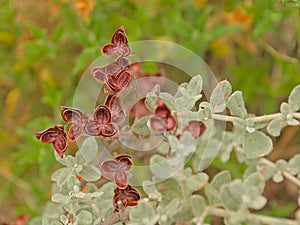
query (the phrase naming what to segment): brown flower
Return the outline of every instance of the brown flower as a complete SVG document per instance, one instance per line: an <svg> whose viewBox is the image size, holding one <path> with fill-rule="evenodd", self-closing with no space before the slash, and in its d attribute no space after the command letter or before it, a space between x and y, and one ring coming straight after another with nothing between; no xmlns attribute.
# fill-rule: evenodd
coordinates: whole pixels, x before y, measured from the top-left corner
<svg viewBox="0 0 300 225"><path fill-rule="evenodd" d="M62 107L60 108L62 117L67 123L71 124L71 126L67 134L68 139L73 140L75 140L83 134L86 134L85 129L86 124L90 121L90 120L89 116L82 113L81 110L69 107L60 106Z"/></svg>
<svg viewBox="0 0 300 225"><path fill-rule="evenodd" d="M114 208L114 213L116 213L125 208L128 206L134 206L138 204L138 202L141 198L141 196L138 191L129 185L124 189L121 189L117 187L115 188L114 193L115 193L113 199Z"/></svg>
<svg viewBox="0 0 300 225"><path fill-rule="evenodd" d="M100 104L95 110L93 114L94 121L90 122L85 126L85 130L87 134L94 136L112 137L113 136L117 133L117 127L112 123L111 122L111 114L109 110L106 106L101 106Z"/></svg>
<svg viewBox="0 0 300 225"><path fill-rule="evenodd" d="M129 70L125 69L123 69L116 74L109 77L106 82L106 92L109 93L117 93L119 92L128 86L131 80L131 76Z"/></svg>
<svg viewBox="0 0 300 225"><path fill-rule="evenodd" d="M102 47L102 50L103 54L110 55L116 54L119 56L127 56L135 54L131 51L131 50L128 44L128 40L126 35L125 30L123 26L121 26L114 34L112 38L112 40L110 44L107 44Z"/></svg>
<svg viewBox="0 0 300 225"><path fill-rule="evenodd" d="M110 76L116 74L121 70L128 67L129 65L129 60L125 59L127 58L119 57L115 62L107 64L106 66L102 67L94 67L92 70L92 74L95 79L100 83L101 83L105 84Z"/></svg>
<svg viewBox="0 0 300 225"><path fill-rule="evenodd" d="M56 125L55 127L51 128L49 128L41 132L35 132L35 135L37 139L44 143L52 143L53 146L58 155L62 158L63 158L65 152L67 147L66 136L66 134L64 130L65 126L61 125Z"/></svg>
<svg viewBox="0 0 300 225"><path fill-rule="evenodd" d="M131 168L133 163L131 157L128 155L120 155L111 160L106 160L101 164L100 169L105 173L114 175L114 181L119 189L123 189L127 187L128 185L128 172Z"/></svg>

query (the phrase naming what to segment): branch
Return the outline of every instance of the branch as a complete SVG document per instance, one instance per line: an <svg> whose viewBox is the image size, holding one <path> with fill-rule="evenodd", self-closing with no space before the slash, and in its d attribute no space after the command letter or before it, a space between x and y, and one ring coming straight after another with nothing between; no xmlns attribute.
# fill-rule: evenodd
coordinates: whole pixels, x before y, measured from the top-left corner
<svg viewBox="0 0 300 225"><path fill-rule="evenodd" d="M281 218L277 218L263 215L259 215L250 213L248 213L246 217L247 220L254 222L266 224L281 224L294 225L298 225L298 222L297 222L293 220ZM213 207L214 206L208 206L207 208L207 212L208 214L220 217L224 217L233 216L237 213L231 211Z"/></svg>
<svg viewBox="0 0 300 225"><path fill-rule="evenodd" d="M282 113L273 113L275 114L263 115L264 116L250 117L250 119L254 122L262 122L271 120L282 117L283 116ZM225 115L219 114L212 114L212 119L228 122L232 122L236 119L243 119L239 117ZM296 112L290 114L294 117L292 118L300 119L300 113L294 113ZM249 119L248 117L247 119Z"/></svg>
<svg viewBox="0 0 300 225"><path fill-rule="evenodd" d="M111 217L107 219L104 221L98 223L97 225L112 225L119 222L123 222L127 223L129 220L129 212L125 211L121 212L115 214Z"/></svg>
<svg viewBox="0 0 300 225"><path fill-rule="evenodd" d="M298 179L294 176L288 172L286 171L282 172L282 173L286 179L287 179L293 183L299 188L300 188L300 180ZM277 166L274 163L265 158L261 158L260 161L265 164L275 168Z"/></svg>

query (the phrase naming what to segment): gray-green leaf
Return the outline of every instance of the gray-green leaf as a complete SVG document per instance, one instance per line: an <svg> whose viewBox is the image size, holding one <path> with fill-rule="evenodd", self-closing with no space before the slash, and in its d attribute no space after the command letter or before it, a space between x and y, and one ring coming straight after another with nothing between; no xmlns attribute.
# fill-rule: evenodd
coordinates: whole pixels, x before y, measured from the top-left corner
<svg viewBox="0 0 300 225"><path fill-rule="evenodd" d="M290 106L290 107L294 112L299 110L300 108L300 85L299 85L295 87L292 91L289 97L288 102Z"/></svg>
<svg viewBox="0 0 300 225"><path fill-rule="evenodd" d="M267 127L267 130L269 134L276 137L279 136L282 129L283 128L286 126L287 126L287 122L282 118L277 118L272 120L271 120Z"/></svg>
<svg viewBox="0 0 300 225"><path fill-rule="evenodd" d="M212 92L210 99L211 108L214 113L223 112L226 108L226 102L232 91L232 89L231 84L226 80L222 80L224 81L219 82Z"/></svg>
<svg viewBox="0 0 300 225"><path fill-rule="evenodd" d="M83 165L83 169L82 170L79 174L85 181L90 182L96 181L100 179L101 175L101 174L100 170L96 167L91 165Z"/></svg>
<svg viewBox="0 0 300 225"><path fill-rule="evenodd" d="M146 116L134 122L132 126L131 127L132 131L137 134L139 135L146 136L151 134L151 132L147 124L149 119L153 116Z"/></svg>
<svg viewBox="0 0 300 225"><path fill-rule="evenodd" d="M273 145L272 140L266 135L262 132L260 131L256 131L252 133L245 132L245 135L243 141L242 146L245 152L247 158L256 158L264 156L268 154L272 151Z"/></svg>
<svg viewBox="0 0 300 225"><path fill-rule="evenodd" d="M245 107L245 103L243 98L242 93L241 91L235 91L228 99L227 104L227 108L229 109L232 116L236 116L242 118L246 118L247 114L247 111Z"/></svg>
<svg viewBox="0 0 300 225"><path fill-rule="evenodd" d="M77 163L81 165L91 162L96 156L98 151L98 145L94 137L89 137L83 141L81 148L77 152L75 158L76 156Z"/></svg>

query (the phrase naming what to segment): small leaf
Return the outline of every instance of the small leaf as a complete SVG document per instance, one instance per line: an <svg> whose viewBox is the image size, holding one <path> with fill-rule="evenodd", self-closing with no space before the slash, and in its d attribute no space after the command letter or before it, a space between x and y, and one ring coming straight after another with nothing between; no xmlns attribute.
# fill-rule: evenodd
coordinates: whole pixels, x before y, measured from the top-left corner
<svg viewBox="0 0 300 225"><path fill-rule="evenodd" d="M273 145L272 140L266 135L262 132L260 131L256 131L252 133L250 133L246 132L244 137L242 145L245 152L247 158L256 158L264 156L268 154L272 151Z"/></svg>
<svg viewBox="0 0 300 225"><path fill-rule="evenodd" d="M297 111L300 109L300 85L299 85L295 87L292 91L288 99L288 102L292 111L296 112Z"/></svg>
<svg viewBox="0 0 300 225"><path fill-rule="evenodd" d="M193 77L192 78L187 85L187 90L190 96L194 98L194 100L196 100L200 99L202 95L201 96L203 82L202 77L199 75L197 75Z"/></svg>
<svg viewBox="0 0 300 225"><path fill-rule="evenodd" d="M201 189L202 188L208 183L208 180L209 178L207 174L203 172L201 172L196 174L188 176L186 180L186 184L191 193L190 194Z"/></svg>
<svg viewBox="0 0 300 225"><path fill-rule="evenodd" d="M224 81L219 82L212 92L211 96L210 97L210 101L212 112L216 113L221 112L223 112L226 108L226 102L232 91L232 89L231 84L226 80L222 80Z"/></svg>
<svg viewBox="0 0 300 225"><path fill-rule="evenodd" d="M223 171L222 171L215 175L211 182L211 184L215 189L219 191L222 186L223 185L231 181L231 175L229 171L225 170Z"/></svg>
<svg viewBox="0 0 300 225"><path fill-rule="evenodd" d="M238 211L242 205L242 197L245 191L244 186L241 180L235 180L233 181L222 186L222 187L220 190L220 197L222 202L226 208L234 211Z"/></svg>
<svg viewBox="0 0 300 225"><path fill-rule="evenodd" d="M205 200L202 196L198 195L192 195L190 200L191 202L191 208L193 213L195 217L199 217L205 210L206 206Z"/></svg>
<svg viewBox="0 0 300 225"><path fill-rule="evenodd" d="M285 116L290 113L290 107L288 103L284 102L282 102L280 106L280 112Z"/></svg>
<svg viewBox="0 0 300 225"><path fill-rule="evenodd" d="M63 167L65 168L61 168L53 173L51 177L51 180L56 182L58 186L61 186L65 184L68 179L68 177L69 177L71 173L72 175L72 169L70 168Z"/></svg>
<svg viewBox="0 0 300 225"><path fill-rule="evenodd" d="M101 176L101 172L100 171L97 167L90 165L83 165L82 171L78 174L86 181L89 182L93 182L99 180Z"/></svg>
<svg viewBox="0 0 300 225"><path fill-rule="evenodd" d="M178 198L174 198L168 205L164 207L166 215L170 218L171 218L176 214L177 214L180 209L181 209L180 204L180 202Z"/></svg>
<svg viewBox="0 0 300 225"><path fill-rule="evenodd" d="M300 180L300 154L298 154L294 156L289 160L288 164L289 170L293 175L295 175L297 174L297 176Z"/></svg>
<svg viewBox="0 0 300 225"><path fill-rule="evenodd" d="M287 124L286 121L282 118L278 118L271 120L267 127L267 130L269 134L275 137L279 136L282 129L283 128L288 125Z"/></svg>
<svg viewBox="0 0 300 225"><path fill-rule="evenodd" d="M191 97L187 90L188 89L182 88L184 87L179 87L177 92L175 96L175 107L177 110L177 111L181 112L185 110L191 110L194 106L194 101Z"/></svg>
<svg viewBox="0 0 300 225"><path fill-rule="evenodd" d="M78 164L82 165L90 162L96 157L98 150L98 146L97 142L94 137L87 137L89 138L85 139L80 148L77 152L75 156Z"/></svg>
<svg viewBox="0 0 300 225"><path fill-rule="evenodd" d="M132 131L137 134L139 135L146 136L151 134L151 132L147 124L148 124L148 120L153 116L146 116L134 122L132 126L131 127Z"/></svg>
<svg viewBox="0 0 300 225"><path fill-rule="evenodd" d="M140 224L155 225L159 218L156 214L153 207L152 206L149 202L145 200L141 200L135 210L131 210L130 215L129 213L130 221L132 221L128 224L136 225L135 224L139 225Z"/></svg>
<svg viewBox="0 0 300 225"><path fill-rule="evenodd" d="M92 224L92 214L88 211L85 210L81 210L79 214L77 216L78 220L80 225L88 225Z"/></svg>
<svg viewBox="0 0 300 225"><path fill-rule="evenodd" d="M284 178L281 172L278 172L275 174L274 175L272 178L272 179L275 183L279 183L283 181L284 179Z"/></svg>
<svg viewBox="0 0 300 225"><path fill-rule="evenodd" d="M160 192L158 192L154 184L150 181L144 181L142 187L143 185L143 190L145 191L148 196L149 199L155 199L159 201L159 203L162 199L162 196Z"/></svg>
<svg viewBox="0 0 300 225"><path fill-rule="evenodd" d="M235 91L228 99L227 103L227 107L230 111L231 115L234 116L242 118L245 118L247 115L247 111L245 107L245 103L243 98L242 93L241 91Z"/></svg>

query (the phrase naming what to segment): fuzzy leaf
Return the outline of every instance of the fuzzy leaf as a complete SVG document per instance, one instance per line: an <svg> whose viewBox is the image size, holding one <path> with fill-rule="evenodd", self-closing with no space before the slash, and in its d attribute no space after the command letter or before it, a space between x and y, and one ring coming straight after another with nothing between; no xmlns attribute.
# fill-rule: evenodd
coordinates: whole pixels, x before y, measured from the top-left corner
<svg viewBox="0 0 300 225"><path fill-rule="evenodd" d="M134 122L132 126L131 127L132 131L137 134L140 135L144 136L152 134L151 133L151 132L147 124L149 119L153 116L146 116Z"/></svg>
<svg viewBox="0 0 300 225"><path fill-rule="evenodd" d="M220 197L222 202L226 208L234 211L238 211L240 208L242 204L242 196L245 190L244 191L244 186L241 180L235 180L230 183L223 185L220 191Z"/></svg>
<svg viewBox="0 0 300 225"><path fill-rule="evenodd" d="M154 184L150 181L144 181L143 184L143 189L146 193L147 194L149 199L158 199L156 200L160 201L162 200L162 196L160 192L158 192Z"/></svg>
<svg viewBox="0 0 300 225"><path fill-rule="evenodd" d="M197 174L188 176L186 180L186 184L191 193L192 193L199 190L205 186L205 184L207 184L209 178L207 174L202 172L198 173Z"/></svg>
<svg viewBox="0 0 300 225"><path fill-rule="evenodd" d="M295 175L297 174L298 179L300 179L300 154L298 154L294 156L289 160L288 164L289 170L293 175Z"/></svg>
<svg viewBox="0 0 300 225"><path fill-rule="evenodd" d="M271 120L267 127L267 130L269 134L276 137L279 136L282 129L283 128L288 125L287 124L286 121L282 118L278 118Z"/></svg>
<svg viewBox="0 0 300 225"><path fill-rule="evenodd" d="M211 184L207 184L209 185L206 185L204 191L205 191L205 195L206 195L210 204L215 204L220 202L219 191L214 188Z"/></svg>
<svg viewBox="0 0 300 225"><path fill-rule="evenodd" d="M195 102L194 101L191 97L187 90L188 89L182 88L184 87L179 87L177 92L175 96L175 107L177 110L177 111L181 112L187 109L187 110L191 110L193 107Z"/></svg>
<svg viewBox="0 0 300 225"><path fill-rule="evenodd" d="M71 168L63 167L65 168L61 168L57 170L52 174L51 179L51 180L56 182L58 186L61 186L65 184L68 179L67 179L70 175L71 173L72 175L72 170Z"/></svg>
<svg viewBox="0 0 300 225"><path fill-rule="evenodd" d="M232 91L232 89L231 84L226 80L222 80L224 81L219 82L212 92L211 96L210 97L210 101L212 112L217 113L223 112L226 108L226 102Z"/></svg>
<svg viewBox="0 0 300 225"><path fill-rule="evenodd" d="M202 95L201 94L203 82L202 77L199 75L197 75L193 77L192 78L189 82L187 86L187 90L191 97L195 99L193 100L196 101L201 98Z"/></svg>
<svg viewBox="0 0 300 225"><path fill-rule="evenodd" d="M101 175L101 174L100 170L96 167L91 165L84 165L82 170L79 174L85 181L90 182L96 181L100 179Z"/></svg>
<svg viewBox="0 0 300 225"><path fill-rule="evenodd" d="M266 135L262 132L260 131L256 131L252 133L250 133L246 132L244 137L242 145L245 152L247 158L256 158L264 156L268 154L272 151L273 145L272 140Z"/></svg>
<svg viewBox="0 0 300 225"><path fill-rule="evenodd" d="M78 164L82 165L90 162L96 157L98 150L98 145L94 137L87 137L89 138L85 139L80 148L77 152L75 156Z"/></svg>
<svg viewBox="0 0 300 225"><path fill-rule="evenodd" d="M205 200L202 196L198 195L192 195L190 200L191 202L191 208L193 213L195 217L199 217L205 210L206 206Z"/></svg>
<svg viewBox="0 0 300 225"><path fill-rule="evenodd" d="M299 110L300 108L300 85L299 85L295 87L292 91L288 99L288 104L289 102L290 107L294 112Z"/></svg>
<svg viewBox="0 0 300 225"><path fill-rule="evenodd" d="M247 115L247 111L245 107L245 103L243 98L242 93L241 91L235 91L228 99L227 104L227 108L229 109L232 116L236 116L241 118L245 118Z"/></svg>
<svg viewBox="0 0 300 225"><path fill-rule="evenodd" d="M154 208L152 206L148 201L142 200L141 200L135 210L132 210L129 215L130 219L130 221L129 225L137 225L144 224L151 225L155 225L159 218L159 216L155 214Z"/></svg>
<svg viewBox="0 0 300 225"><path fill-rule="evenodd" d="M77 215L78 220L80 225L88 225L92 224L92 215L89 211L83 210Z"/></svg>
<svg viewBox="0 0 300 225"><path fill-rule="evenodd" d="M211 184L215 189L219 191L222 186L223 185L231 181L231 175L229 171L225 170L223 171L222 171L215 175L211 182Z"/></svg>

